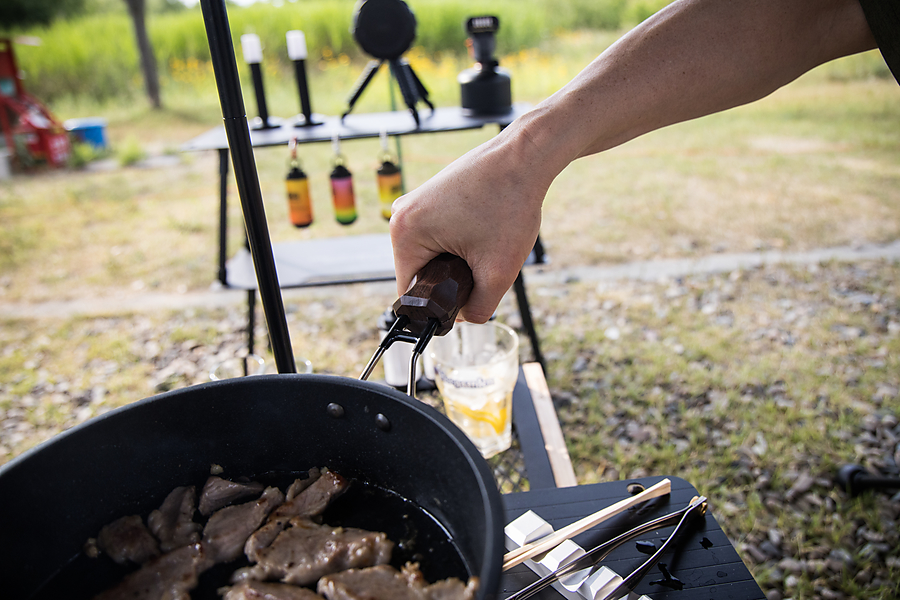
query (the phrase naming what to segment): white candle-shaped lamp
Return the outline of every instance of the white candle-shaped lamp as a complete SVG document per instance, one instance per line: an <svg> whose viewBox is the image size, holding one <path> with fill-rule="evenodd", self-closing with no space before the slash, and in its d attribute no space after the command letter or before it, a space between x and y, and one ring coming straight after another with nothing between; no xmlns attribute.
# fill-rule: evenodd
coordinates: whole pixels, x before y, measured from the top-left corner
<svg viewBox="0 0 900 600"><path fill-rule="evenodd" d="M292 61L303 60L307 59L308 55L306 42L304 32L297 30L292 30L287 32L286 36L287 44L287 49L289 57Z"/></svg>
<svg viewBox="0 0 900 600"><path fill-rule="evenodd" d="M307 80L305 63L308 56L308 52L304 32L297 30L291 30L286 33L287 49L289 58L293 61L295 69L295 74L297 82L303 119L302 121L298 120L295 126L309 126L319 124L313 122L312 113Z"/></svg>
<svg viewBox="0 0 900 600"><path fill-rule="evenodd" d="M241 46L244 59L247 64L258 64L262 62L262 51L261 42L257 34L245 34L241 36Z"/></svg>
<svg viewBox="0 0 900 600"><path fill-rule="evenodd" d="M261 123L261 127L265 129L273 126L269 124L269 120L263 83L261 66L262 58L262 47L258 35L254 34L245 34L241 36L241 44L243 56L246 63L250 66L258 108L259 116Z"/></svg>

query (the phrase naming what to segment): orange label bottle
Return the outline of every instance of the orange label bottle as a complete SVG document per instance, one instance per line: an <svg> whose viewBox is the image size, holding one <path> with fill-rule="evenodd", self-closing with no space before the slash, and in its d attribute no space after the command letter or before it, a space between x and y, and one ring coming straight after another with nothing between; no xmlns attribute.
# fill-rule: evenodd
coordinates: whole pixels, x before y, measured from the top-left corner
<svg viewBox="0 0 900 600"><path fill-rule="evenodd" d="M308 179L304 172L300 169L299 164L295 160L292 164L286 179L286 186L290 221L296 227L301 228L309 226L313 220L312 205L309 190L309 184Z"/></svg>
<svg viewBox="0 0 900 600"><path fill-rule="evenodd" d="M390 220L392 213L392 206L394 201L402 195L402 175L401 171L394 163L387 159L384 159L381 166L377 171L377 183L381 213L384 218Z"/></svg>

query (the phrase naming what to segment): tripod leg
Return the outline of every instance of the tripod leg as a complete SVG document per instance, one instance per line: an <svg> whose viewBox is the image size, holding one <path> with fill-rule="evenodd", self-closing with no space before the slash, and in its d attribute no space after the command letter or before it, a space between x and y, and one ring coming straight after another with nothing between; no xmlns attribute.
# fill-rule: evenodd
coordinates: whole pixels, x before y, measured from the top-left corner
<svg viewBox="0 0 900 600"><path fill-rule="evenodd" d="M414 84L419 96L426 105L428 105L431 110L434 111L434 106L430 101L428 92L408 62L404 60L403 62L406 70L408 70L409 75Z"/></svg>
<svg viewBox="0 0 900 600"><path fill-rule="evenodd" d="M416 109L417 96L414 88L407 71L398 59L392 59L389 64L392 72L397 82L404 100L415 120L417 127L421 124Z"/></svg>
<svg viewBox="0 0 900 600"><path fill-rule="evenodd" d="M341 120L349 114L367 86L375 75L384 61L374 61L369 62L361 75L352 91L348 104L348 109L341 115Z"/></svg>

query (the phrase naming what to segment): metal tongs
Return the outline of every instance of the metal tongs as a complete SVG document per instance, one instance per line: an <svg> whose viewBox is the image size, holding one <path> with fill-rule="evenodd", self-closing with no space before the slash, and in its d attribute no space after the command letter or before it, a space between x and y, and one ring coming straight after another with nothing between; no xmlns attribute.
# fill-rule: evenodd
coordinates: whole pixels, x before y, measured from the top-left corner
<svg viewBox="0 0 900 600"><path fill-rule="evenodd" d="M538 593L557 581L582 570L594 567L614 550L623 544L647 532L677 523L676 527L661 547L640 566L629 575L611 592L602 600L617 600L629 594L657 563L675 539L684 530L684 526L691 516L704 516L707 509L707 497L700 496L692 499L688 506L680 510L642 524L592 549L580 557L566 564L519 591L506 598L506 600L524 600Z"/></svg>
<svg viewBox="0 0 900 600"><path fill-rule="evenodd" d="M472 273L467 263L460 257L445 253L435 258L417 273L406 292L392 306L397 318L360 376L360 380L367 380L383 353L395 342L401 341L415 344L410 361L407 395L416 396L416 367L418 360L433 337L443 335L451 330L460 309L466 303L474 285Z"/></svg>

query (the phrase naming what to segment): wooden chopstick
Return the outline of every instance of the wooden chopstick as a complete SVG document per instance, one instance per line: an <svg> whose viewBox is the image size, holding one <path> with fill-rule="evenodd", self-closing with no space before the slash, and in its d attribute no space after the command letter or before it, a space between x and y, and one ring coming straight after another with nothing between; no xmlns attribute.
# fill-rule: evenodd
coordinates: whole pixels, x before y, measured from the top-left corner
<svg viewBox="0 0 900 600"><path fill-rule="evenodd" d="M507 570L538 555L548 551L567 540L638 504L657 497L669 494L671 490L671 483L669 479L665 479L638 494L620 501L579 520L559 530L540 539L509 552L504 556L503 571Z"/></svg>

